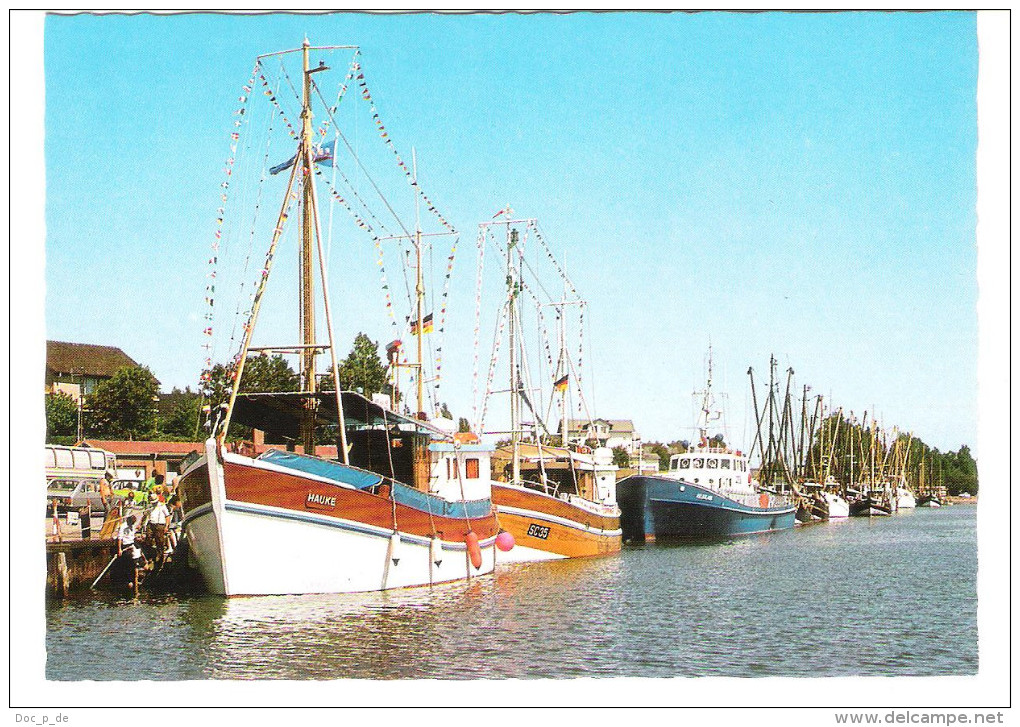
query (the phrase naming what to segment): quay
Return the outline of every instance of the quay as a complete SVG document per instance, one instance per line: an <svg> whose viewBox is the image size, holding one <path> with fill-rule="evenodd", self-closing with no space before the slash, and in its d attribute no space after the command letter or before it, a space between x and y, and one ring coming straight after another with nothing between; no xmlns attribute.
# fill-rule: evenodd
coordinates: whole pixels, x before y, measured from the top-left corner
<svg viewBox="0 0 1020 727"><path fill-rule="evenodd" d="M64 598L75 591L87 590L107 565L117 554L117 541L111 537L102 539L78 539L46 543L47 579L47 593Z"/></svg>

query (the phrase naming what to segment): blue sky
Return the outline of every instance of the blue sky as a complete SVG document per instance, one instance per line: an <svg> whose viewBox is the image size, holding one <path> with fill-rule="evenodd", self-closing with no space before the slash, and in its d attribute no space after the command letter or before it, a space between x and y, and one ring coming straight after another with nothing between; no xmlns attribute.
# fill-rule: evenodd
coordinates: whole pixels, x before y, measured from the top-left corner
<svg viewBox="0 0 1020 727"><path fill-rule="evenodd" d="M46 147L46 337L118 346L153 370L165 387L195 385L202 365L203 292L233 111L256 54L296 46L306 33L314 44L360 44L365 73L388 131L405 158L416 148L423 187L462 233L451 298L443 396L457 415L470 413L475 227L509 202L520 216L535 218L589 304L585 342L598 416L633 419L646 440L688 438L693 420L690 392L701 385L704 355L711 340L734 442L747 442L748 365L765 377L770 353L796 370L796 382L859 414L866 410L944 450L977 442L976 119L977 39L973 13L710 14L305 16L48 17L45 29ZM384 343L390 338L370 239L339 230L330 280L342 353L359 330ZM380 176L409 221L414 218L410 193L392 164ZM368 156L381 148L364 113L354 133ZM295 317L287 310L267 320L269 340ZM450 244L442 241L434 253L441 266Z"/></svg>

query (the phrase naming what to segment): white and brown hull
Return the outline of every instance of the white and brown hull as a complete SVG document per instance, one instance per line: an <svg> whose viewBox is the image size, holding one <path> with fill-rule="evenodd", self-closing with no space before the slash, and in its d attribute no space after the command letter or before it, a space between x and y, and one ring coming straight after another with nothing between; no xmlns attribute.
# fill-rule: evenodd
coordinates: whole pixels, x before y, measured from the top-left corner
<svg viewBox="0 0 1020 727"><path fill-rule="evenodd" d="M513 534L515 545L511 552L499 552L497 562L501 564L604 555L619 552L622 546L622 534L618 509L612 514L602 514L579 506L528 488L493 482L492 497L498 513L499 527Z"/></svg>
<svg viewBox="0 0 1020 727"><path fill-rule="evenodd" d="M495 560L496 521L494 511L481 518L446 518L392 501L384 489L376 493L342 486L331 481L226 452L218 457L213 442L207 443L206 456L182 475L181 490L185 508L184 528L191 551L209 591L223 595L327 593L374 591L466 579L493 572ZM478 538L481 561L480 568L471 564L468 531Z"/></svg>

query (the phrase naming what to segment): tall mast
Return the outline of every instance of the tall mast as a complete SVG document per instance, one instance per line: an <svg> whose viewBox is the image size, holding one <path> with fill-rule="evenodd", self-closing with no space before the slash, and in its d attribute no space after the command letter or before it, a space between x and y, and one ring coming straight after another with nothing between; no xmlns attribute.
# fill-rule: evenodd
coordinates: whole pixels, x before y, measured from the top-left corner
<svg viewBox="0 0 1020 727"><path fill-rule="evenodd" d="M315 335L313 257L313 171L310 166L312 130L312 114L310 106L311 90L311 77L309 73L309 42L306 37L302 45L303 81L302 126L299 155L302 172L302 231L300 256L301 284L301 326L303 347L300 354L300 365L303 391L314 394L316 389L315 374ZM315 398L309 397L306 401L301 424L301 438L305 454L314 454Z"/></svg>
<svg viewBox="0 0 1020 727"><path fill-rule="evenodd" d="M507 265L508 275L507 282L509 290L508 312L509 322L509 353L511 404L511 434L513 453L512 463L513 473L513 482L517 484L520 480L520 463L519 450L520 388L518 383L517 358L516 304L517 282L516 267L514 261L514 252L518 239L518 231L510 228L508 223Z"/></svg>
<svg viewBox="0 0 1020 727"><path fill-rule="evenodd" d="M416 316L417 372L416 376L417 410L417 418L425 419L423 396L423 376L424 372L423 361L423 314L424 288L422 272L422 235L419 204L420 198L420 187L417 179L416 156L414 148L412 148L412 162L415 192L416 228L414 242L416 257Z"/></svg>
<svg viewBox="0 0 1020 727"><path fill-rule="evenodd" d="M560 357L562 368L558 371L559 377L570 374L567 359L566 328L566 305L567 283L564 279L563 303L559 308ZM568 439L569 431L567 419L568 410L567 403L567 398L569 391L569 378L568 383L561 393L561 444L564 448L568 447ZM564 271L566 266L564 262Z"/></svg>

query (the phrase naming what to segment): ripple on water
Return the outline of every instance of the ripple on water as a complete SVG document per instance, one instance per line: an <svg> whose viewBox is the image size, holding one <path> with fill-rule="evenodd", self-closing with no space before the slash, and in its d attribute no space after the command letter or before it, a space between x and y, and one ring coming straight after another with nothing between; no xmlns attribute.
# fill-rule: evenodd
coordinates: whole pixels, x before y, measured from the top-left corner
<svg viewBox="0 0 1020 727"><path fill-rule="evenodd" d="M95 598L49 603L47 609L47 676L51 679L140 679L533 678L597 676L806 676L975 674L977 669L975 508L957 506L870 520L856 519L714 544L630 546L617 556L516 566L473 581L382 593L221 599L214 597L117 599Z"/></svg>

